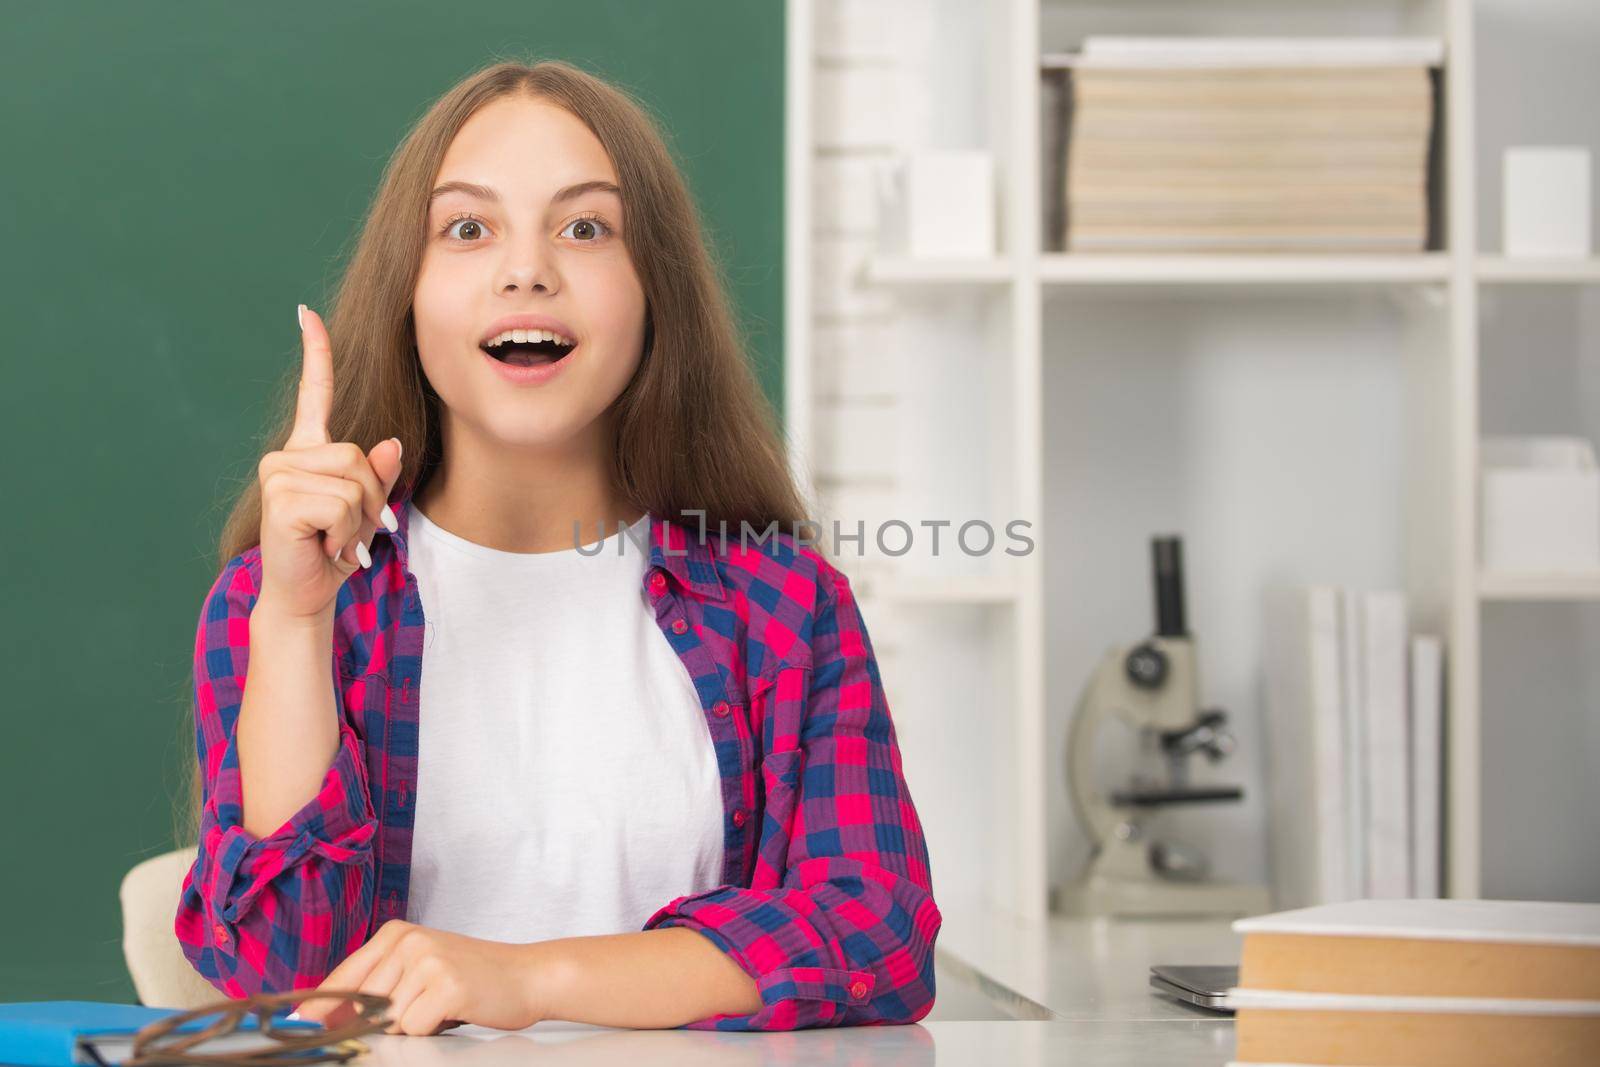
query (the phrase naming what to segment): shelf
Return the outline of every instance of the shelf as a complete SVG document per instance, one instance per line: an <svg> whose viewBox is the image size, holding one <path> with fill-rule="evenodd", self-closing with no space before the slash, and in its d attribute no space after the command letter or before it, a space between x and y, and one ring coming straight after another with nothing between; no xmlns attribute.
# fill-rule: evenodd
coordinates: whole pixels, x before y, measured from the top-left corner
<svg viewBox="0 0 1600 1067"><path fill-rule="evenodd" d="M1534 600L1579 600L1600 599L1600 569L1591 571L1539 574L1496 574L1488 572L1481 573L1478 580L1479 597L1483 600L1523 601Z"/></svg>
<svg viewBox="0 0 1600 1067"><path fill-rule="evenodd" d="M874 256L868 261L864 274L865 281L875 284L1001 284L1011 280L1013 273L1010 261L1000 258L936 259L907 256Z"/></svg>
<svg viewBox="0 0 1600 1067"><path fill-rule="evenodd" d="M1600 257L1572 260L1518 259L1501 256L1479 256L1477 262L1477 277L1482 282L1513 284L1587 284L1600 283Z"/></svg>
<svg viewBox="0 0 1600 1067"><path fill-rule="evenodd" d="M1448 275L1448 256L1442 251L1399 255L1181 254L1146 255L1095 253L1051 253L1041 256L1041 279L1048 285L1137 285L1141 284L1232 285L1243 283L1273 285L1322 285L1411 284L1444 282Z"/></svg>
<svg viewBox="0 0 1600 1067"><path fill-rule="evenodd" d="M905 577L862 581L862 595L897 603L920 604L1006 604L1016 600L1015 586L1006 578L989 576Z"/></svg>
<svg viewBox="0 0 1600 1067"><path fill-rule="evenodd" d="M1445 282L1449 268L1447 253L1429 252L1404 255L1175 254L1153 255L1089 253L1045 253L1040 258L1040 279L1046 286L1159 285L1221 285L1260 284L1278 286L1414 285ZM922 259L906 256L875 256L868 261L863 280L883 285L1002 284L1013 279L1013 267L1009 259Z"/></svg>

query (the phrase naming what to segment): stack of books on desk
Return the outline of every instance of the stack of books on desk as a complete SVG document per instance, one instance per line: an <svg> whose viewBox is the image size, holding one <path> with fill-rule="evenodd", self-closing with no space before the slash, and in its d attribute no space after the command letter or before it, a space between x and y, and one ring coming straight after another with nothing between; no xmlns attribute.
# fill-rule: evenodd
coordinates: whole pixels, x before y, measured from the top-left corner
<svg viewBox="0 0 1600 1067"><path fill-rule="evenodd" d="M1319 1064L1405 1064L1411 1067L1479 1067L1523 1063L1554 1067L1592 1066L1600 1055L1600 904L1477 900L1387 900L1363 899L1237 920L1232 928L1244 937L1238 985L1226 994L1236 1020L1236 1063Z"/></svg>
<svg viewBox="0 0 1600 1067"><path fill-rule="evenodd" d="M1071 252L1394 252L1423 250L1428 238L1428 172L1435 97L1432 71L1442 60L1442 41L1423 38L1179 38L1086 37L1081 53L1045 56L1045 64L1070 70L1070 118L1066 143L1063 246Z"/></svg>

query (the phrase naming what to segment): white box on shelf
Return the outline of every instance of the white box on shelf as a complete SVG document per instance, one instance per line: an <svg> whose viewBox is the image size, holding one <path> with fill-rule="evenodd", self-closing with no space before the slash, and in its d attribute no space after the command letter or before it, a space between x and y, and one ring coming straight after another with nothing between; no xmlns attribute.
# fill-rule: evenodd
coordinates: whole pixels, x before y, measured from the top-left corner
<svg viewBox="0 0 1600 1067"><path fill-rule="evenodd" d="M883 212L882 249L886 252L924 258L989 258L996 254L996 218L994 160L987 151L931 150L910 152L881 171Z"/></svg>
<svg viewBox="0 0 1600 1067"><path fill-rule="evenodd" d="M1521 147L1506 148L1504 155L1503 247L1506 257L1529 258L1585 258L1591 254L1591 179L1590 150L1584 147Z"/></svg>
<svg viewBox="0 0 1600 1067"><path fill-rule="evenodd" d="M1485 573L1555 573L1600 568L1600 479L1592 443L1578 436L1484 437L1479 448L1482 473L1482 562Z"/></svg>

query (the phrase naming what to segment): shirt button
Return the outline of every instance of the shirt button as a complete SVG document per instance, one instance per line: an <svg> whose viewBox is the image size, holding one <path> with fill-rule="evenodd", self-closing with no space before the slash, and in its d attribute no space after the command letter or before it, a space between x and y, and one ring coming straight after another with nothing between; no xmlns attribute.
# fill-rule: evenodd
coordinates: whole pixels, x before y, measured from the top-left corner
<svg viewBox="0 0 1600 1067"><path fill-rule="evenodd" d="M677 634L682 634L686 632L688 628L686 620L680 618L674 621L672 625L673 632Z"/></svg>
<svg viewBox="0 0 1600 1067"><path fill-rule="evenodd" d="M867 992L866 984L860 980L856 980L849 988L849 992L852 997L856 999L860 999L865 997Z"/></svg>
<svg viewBox="0 0 1600 1067"><path fill-rule="evenodd" d="M713 711L715 715L724 717L729 714L729 704L724 700L718 700L713 706Z"/></svg>
<svg viewBox="0 0 1600 1067"><path fill-rule="evenodd" d="M660 571L656 571L651 574L649 581L649 586L651 594L658 597L664 593L666 586L666 580L664 575Z"/></svg>
<svg viewBox="0 0 1600 1067"><path fill-rule="evenodd" d="M742 809L736 809L732 814L732 818L733 824L737 827L743 827L747 820L747 813Z"/></svg>

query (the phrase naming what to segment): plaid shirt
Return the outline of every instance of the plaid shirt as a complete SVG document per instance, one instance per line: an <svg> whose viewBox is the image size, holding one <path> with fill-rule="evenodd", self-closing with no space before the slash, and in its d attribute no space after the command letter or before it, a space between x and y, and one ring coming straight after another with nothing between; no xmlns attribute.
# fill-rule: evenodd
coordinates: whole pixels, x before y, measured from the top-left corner
<svg viewBox="0 0 1600 1067"><path fill-rule="evenodd" d="M657 623L695 682L722 779L725 853L720 887L667 901L642 927L684 926L699 931L755 979L763 1007L753 1014L722 1014L685 1024L690 1029L755 1030L915 1022L930 1012L935 996L933 946L943 918L932 896L929 860L867 631L845 575L785 533L740 545L737 530L721 541L653 514L645 586ZM418 718L424 615L405 555L411 482L390 493L400 530L374 538L371 568L350 574L337 596L331 668L342 741L315 797L271 834L259 839L244 829L235 729L250 659L248 619L262 582L259 545L228 561L203 601L194 648L196 739L204 786L197 859L183 882L174 930L195 969L229 997L314 987L384 923L406 915L418 756Z"/></svg>

